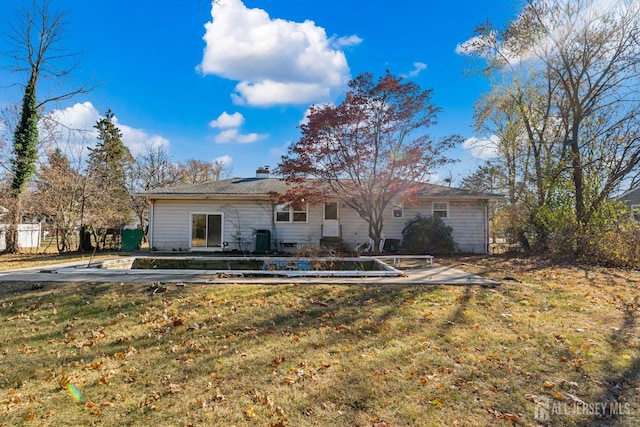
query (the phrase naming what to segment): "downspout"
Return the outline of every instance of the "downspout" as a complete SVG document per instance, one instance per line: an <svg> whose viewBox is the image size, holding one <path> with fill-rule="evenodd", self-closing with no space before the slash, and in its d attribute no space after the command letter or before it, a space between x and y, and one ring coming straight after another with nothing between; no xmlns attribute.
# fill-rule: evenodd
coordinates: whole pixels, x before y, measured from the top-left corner
<svg viewBox="0 0 640 427"><path fill-rule="evenodd" d="M153 229L154 231L154 222L155 224L154 212L155 200L151 199L150 215L149 222L148 238L149 246L149 251L153 250L154 245L153 247L154 234Z"/></svg>
<svg viewBox="0 0 640 427"><path fill-rule="evenodd" d="M272 244L275 251L278 251L277 245L278 239L276 225L275 217L276 213L276 206L274 202L270 203L271 209L271 237L270 248Z"/></svg>
<svg viewBox="0 0 640 427"><path fill-rule="evenodd" d="M489 202L488 199L485 205L485 253L488 254L490 253L490 240L489 231Z"/></svg>

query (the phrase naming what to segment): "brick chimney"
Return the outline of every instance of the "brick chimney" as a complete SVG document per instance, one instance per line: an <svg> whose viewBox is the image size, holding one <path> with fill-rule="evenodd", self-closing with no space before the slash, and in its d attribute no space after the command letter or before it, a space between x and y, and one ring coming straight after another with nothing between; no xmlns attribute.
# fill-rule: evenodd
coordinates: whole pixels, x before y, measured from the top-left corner
<svg viewBox="0 0 640 427"><path fill-rule="evenodd" d="M260 166L256 171L256 178L270 178L270 170L269 166Z"/></svg>

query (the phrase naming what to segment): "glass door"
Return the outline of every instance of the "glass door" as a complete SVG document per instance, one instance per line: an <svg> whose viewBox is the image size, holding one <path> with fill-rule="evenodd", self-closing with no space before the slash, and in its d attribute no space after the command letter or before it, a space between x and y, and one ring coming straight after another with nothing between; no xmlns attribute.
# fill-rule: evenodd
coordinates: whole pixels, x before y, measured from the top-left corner
<svg viewBox="0 0 640 427"><path fill-rule="evenodd" d="M222 249L222 214L192 214L191 219L191 247L195 249Z"/></svg>

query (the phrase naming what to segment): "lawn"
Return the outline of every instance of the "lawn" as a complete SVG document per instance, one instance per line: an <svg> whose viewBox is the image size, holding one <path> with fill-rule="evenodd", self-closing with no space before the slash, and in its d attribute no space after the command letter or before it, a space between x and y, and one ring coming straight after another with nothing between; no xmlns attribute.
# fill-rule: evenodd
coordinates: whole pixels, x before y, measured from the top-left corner
<svg viewBox="0 0 640 427"><path fill-rule="evenodd" d="M640 291L640 271L553 265L544 261L488 256L449 259L443 262L502 282L495 288L453 286L271 285L163 285L115 283L0 283L0 426L30 425L237 426L382 426L638 425L640 421L640 330L637 320Z"/></svg>
<svg viewBox="0 0 640 427"><path fill-rule="evenodd" d="M94 254L89 253L81 254L75 252L62 254L47 252L49 253L26 254L6 254L0 255L0 272L24 268L39 267L56 264L76 262L87 262L85 263L100 261L122 257L128 254L120 252L109 252Z"/></svg>

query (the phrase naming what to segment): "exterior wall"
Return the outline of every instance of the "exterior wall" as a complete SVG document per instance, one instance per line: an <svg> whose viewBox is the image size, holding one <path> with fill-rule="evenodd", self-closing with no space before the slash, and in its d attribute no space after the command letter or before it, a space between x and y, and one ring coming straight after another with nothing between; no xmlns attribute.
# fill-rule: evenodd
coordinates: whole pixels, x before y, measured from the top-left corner
<svg viewBox="0 0 640 427"><path fill-rule="evenodd" d="M631 218L638 223L640 223L640 188L638 188L625 194L622 200L628 205Z"/></svg>
<svg viewBox="0 0 640 427"><path fill-rule="evenodd" d="M458 246L458 250L462 252L481 253L486 253L488 250L488 230L487 203L482 201L452 201L449 206L450 212L450 218L445 222L453 228L453 238Z"/></svg>
<svg viewBox="0 0 640 427"><path fill-rule="evenodd" d="M487 252L487 201L448 201L448 217L442 220L453 228L453 238L461 252L483 253ZM423 200L414 205L408 205L404 207L402 218L393 218L393 207L388 207L384 217L384 226L383 233L385 238L402 240L402 232L408 220L415 218L417 214L428 216L432 216L432 201ZM343 242L353 248L359 244L368 242L368 225L352 210L345 207L340 212Z"/></svg>
<svg viewBox="0 0 640 427"><path fill-rule="evenodd" d="M626 197L624 197L624 201L626 202L630 205L640 205L640 188L638 188L626 194Z"/></svg>
<svg viewBox="0 0 640 427"><path fill-rule="evenodd" d="M222 240L228 243L228 250L238 249L251 250L255 249L255 231L265 229L272 231L272 211L270 203L266 202L257 205L255 201L235 201L231 203L212 200L155 200L151 214L152 227L150 231L151 249L162 251L190 251L191 213L223 213Z"/></svg>
<svg viewBox="0 0 640 427"><path fill-rule="evenodd" d="M224 202L212 200L155 200L151 215L152 226L150 232L152 250L169 251L190 251L191 213L223 213L223 241L227 243L224 250L255 250L255 234L257 230L269 230L271 234L270 249L289 251L294 251L301 248L317 246L322 236L323 204L308 206L306 223L289 223L275 222L273 208L269 202L243 201ZM448 217L443 221L453 228L453 237L460 251L466 252L483 253L487 252L487 219L486 201L448 201ZM343 242L352 249L369 241L367 224L360 218L356 212L343 203L339 203L339 218ZM402 218L393 218L393 209L390 205L385 214L383 233L387 239L402 239L402 233L407 221L419 213L424 216L432 214L432 201L422 201L416 205L405 206Z"/></svg>

